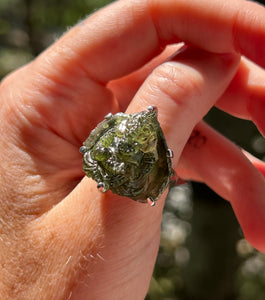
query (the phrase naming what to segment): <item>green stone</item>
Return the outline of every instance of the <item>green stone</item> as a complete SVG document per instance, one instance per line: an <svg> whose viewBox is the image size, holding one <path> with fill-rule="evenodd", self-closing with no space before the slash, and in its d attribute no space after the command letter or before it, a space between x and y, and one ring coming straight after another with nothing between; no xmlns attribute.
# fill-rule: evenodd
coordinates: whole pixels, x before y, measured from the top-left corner
<svg viewBox="0 0 265 300"><path fill-rule="evenodd" d="M119 113L112 115L107 115L103 121L93 130L80 149L83 154L83 169L87 176L92 178L98 183L98 187L104 192L109 190L119 195L128 197L136 201L145 203L150 202L153 204L167 187L174 173L172 169L171 161L172 153L167 146L164 135L157 119L157 112L152 106L146 111L131 114Z"/></svg>

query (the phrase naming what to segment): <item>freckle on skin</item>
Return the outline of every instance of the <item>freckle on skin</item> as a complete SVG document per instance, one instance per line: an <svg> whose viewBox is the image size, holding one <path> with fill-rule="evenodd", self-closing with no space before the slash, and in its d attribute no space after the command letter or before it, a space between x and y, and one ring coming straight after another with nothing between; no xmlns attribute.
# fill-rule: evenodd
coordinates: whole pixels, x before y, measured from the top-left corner
<svg viewBox="0 0 265 300"><path fill-rule="evenodd" d="M205 144L207 140L206 136L205 136L198 130L194 130L191 135L188 141L188 144L194 148L199 149Z"/></svg>

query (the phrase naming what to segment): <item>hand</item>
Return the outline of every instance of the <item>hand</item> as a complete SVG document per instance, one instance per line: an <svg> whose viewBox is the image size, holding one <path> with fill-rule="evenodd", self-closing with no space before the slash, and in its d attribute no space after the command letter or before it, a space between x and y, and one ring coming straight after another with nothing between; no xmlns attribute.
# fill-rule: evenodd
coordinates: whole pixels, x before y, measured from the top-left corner
<svg viewBox="0 0 265 300"><path fill-rule="evenodd" d="M223 197L230 201L247 238L258 250L265 252L264 232L265 226L265 184L263 176L265 168L263 163L245 154L230 142L201 121L203 117L216 102L219 107L234 115L252 120L265 134L264 78L265 56L265 9L251 2L215 0L210 5L208 0L163 0L158 1L127 0L118 1L93 15L73 28L34 61L10 75L2 82L0 92L1 103L0 118L1 143L0 148L1 207L0 214L1 226L0 271L1 277L0 293L2 299L143 299L147 291L159 245L160 225L165 193L153 208L110 193L102 194L97 190L95 182L83 176L81 155L77 150L90 132L108 112L126 111L130 113L144 110L150 105L158 106L158 116L169 146L174 152L173 166L180 177L203 181ZM165 45L183 41L194 46L179 50L179 45L170 46L163 51Z"/></svg>

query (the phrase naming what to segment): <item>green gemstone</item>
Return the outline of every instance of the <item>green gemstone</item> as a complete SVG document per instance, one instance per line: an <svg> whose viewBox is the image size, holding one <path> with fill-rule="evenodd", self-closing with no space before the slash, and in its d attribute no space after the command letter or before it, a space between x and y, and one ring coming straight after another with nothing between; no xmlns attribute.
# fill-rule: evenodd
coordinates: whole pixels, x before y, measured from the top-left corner
<svg viewBox="0 0 265 300"><path fill-rule="evenodd" d="M171 163L171 153L167 146L164 135L157 119L157 112L151 107L149 110L138 113L128 114L118 113L114 115L108 115L91 133L84 143L80 150L83 154L83 169L87 176L92 178L98 183L98 187L104 192L108 189L119 195L128 197L136 201L147 203L156 201L162 193L167 187L173 174Z"/></svg>

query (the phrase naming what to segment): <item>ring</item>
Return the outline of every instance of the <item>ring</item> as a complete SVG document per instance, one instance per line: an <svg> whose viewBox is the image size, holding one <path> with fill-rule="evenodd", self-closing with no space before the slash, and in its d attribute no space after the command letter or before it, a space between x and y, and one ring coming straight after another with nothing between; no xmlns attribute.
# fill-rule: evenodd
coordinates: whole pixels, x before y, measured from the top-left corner
<svg viewBox="0 0 265 300"><path fill-rule="evenodd" d="M80 150L83 155L83 169L86 175L96 181L98 189L103 192L110 190L118 195L128 197L138 202L147 203L153 206L159 197L170 183L170 179L174 174L171 161L174 153L167 146L164 135L157 118L157 109L153 106L149 106L147 111L132 114L118 113L114 115L108 114L101 123L99 123L84 142Z"/></svg>

